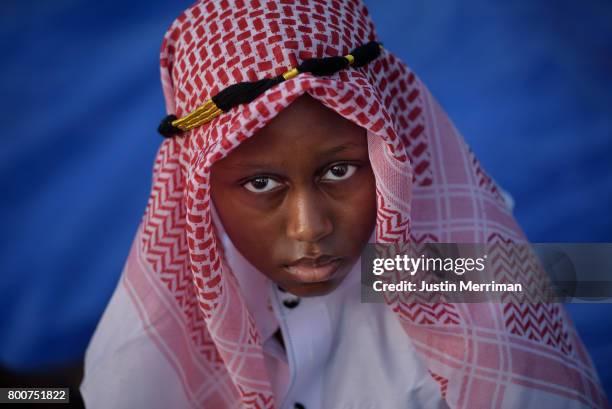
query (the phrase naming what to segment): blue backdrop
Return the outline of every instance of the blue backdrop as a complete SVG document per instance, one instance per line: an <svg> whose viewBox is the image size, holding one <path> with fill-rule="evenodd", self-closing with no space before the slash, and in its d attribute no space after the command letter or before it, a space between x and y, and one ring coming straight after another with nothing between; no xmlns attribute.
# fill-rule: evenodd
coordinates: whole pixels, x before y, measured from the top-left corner
<svg viewBox="0 0 612 409"><path fill-rule="evenodd" d="M154 129L164 113L157 58L163 32L189 1L86 2L73 0L2 2L0 15L3 61L0 65L2 136L0 221L4 233L0 250L0 365L24 371L79 360L116 283L147 200L152 163L160 138ZM488 172L516 199L515 215L532 241L612 241L612 162L608 158L612 152L612 2L601 0L492 1L488 0L366 0L385 46L406 61L423 79L456 123ZM587 305L568 305L610 395L612 392L612 304Z"/></svg>

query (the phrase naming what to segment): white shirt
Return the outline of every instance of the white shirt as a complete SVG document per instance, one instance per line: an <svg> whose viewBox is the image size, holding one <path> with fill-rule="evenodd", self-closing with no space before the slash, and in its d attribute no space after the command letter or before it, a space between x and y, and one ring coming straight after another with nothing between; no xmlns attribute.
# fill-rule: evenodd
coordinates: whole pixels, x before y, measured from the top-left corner
<svg viewBox="0 0 612 409"><path fill-rule="evenodd" d="M299 298L281 290L248 262L238 251L222 228L218 219L213 216L225 250L227 260L242 289L246 304L252 314L263 340L263 349L278 409L308 408L384 409L405 408L448 408L441 396L439 386L428 373L393 311L385 304L361 303L360 260L356 262L351 271L337 289L324 296ZM273 335L279 325L282 331L285 351Z"/></svg>

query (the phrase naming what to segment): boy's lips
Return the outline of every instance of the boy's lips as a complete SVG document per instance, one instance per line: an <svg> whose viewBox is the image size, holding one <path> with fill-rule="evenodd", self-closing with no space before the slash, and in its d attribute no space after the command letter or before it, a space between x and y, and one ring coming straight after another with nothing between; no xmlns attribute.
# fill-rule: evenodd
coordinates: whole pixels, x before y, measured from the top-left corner
<svg viewBox="0 0 612 409"><path fill-rule="evenodd" d="M302 282L311 283L326 281L330 280L335 274L342 262L342 258L330 256L322 256L315 258L301 258L284 267L293 276Z"/></svg>

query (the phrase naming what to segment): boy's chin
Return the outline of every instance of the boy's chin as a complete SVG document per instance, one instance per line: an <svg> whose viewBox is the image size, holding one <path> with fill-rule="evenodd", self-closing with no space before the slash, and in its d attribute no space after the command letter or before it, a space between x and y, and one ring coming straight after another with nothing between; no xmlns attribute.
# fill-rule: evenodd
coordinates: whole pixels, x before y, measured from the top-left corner
<svg viewBox="0 0 612 409"><path fill-rule="evenodd" d="M339 280L332 280L324 282L316 283L302 283L291 286L286 286L280 285L284 290L296 296L301 297L310 297L323 296L328 294L334 291L339 286L343 278Z"/></svg>

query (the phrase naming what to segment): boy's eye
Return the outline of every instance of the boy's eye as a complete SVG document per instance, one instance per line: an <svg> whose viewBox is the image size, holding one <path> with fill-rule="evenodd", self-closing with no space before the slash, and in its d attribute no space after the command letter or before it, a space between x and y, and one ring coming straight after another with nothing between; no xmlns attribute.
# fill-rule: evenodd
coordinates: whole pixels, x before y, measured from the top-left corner
<svg viewBox="0 0 612 409"><path fill-rule="evenodd" d="M252 179L242 185L246 188L246 189L254 193L264 193L272 190L281 184L269 177L258 177L253 179Z"/></svg>
<svg viewBox="0 0 612 409"><path fill-rule="evenodd" d="M335 181L344 180L350 178L354 174L357 169L357 166L348 164L337 164L330 167L323 177L323 179L331 180Z"/></svg>

